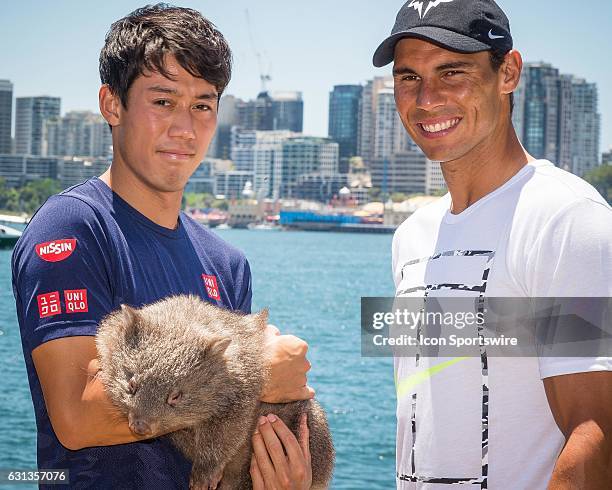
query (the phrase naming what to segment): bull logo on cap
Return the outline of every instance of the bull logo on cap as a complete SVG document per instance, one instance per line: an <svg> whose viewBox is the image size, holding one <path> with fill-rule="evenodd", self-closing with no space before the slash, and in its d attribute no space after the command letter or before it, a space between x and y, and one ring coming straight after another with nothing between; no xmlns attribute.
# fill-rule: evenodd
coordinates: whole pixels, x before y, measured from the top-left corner
<svg viewBox="0 0 612 490"><path fill-rule="evenodd" d="M429 1L424 13L423 12L423 7L424 1L412 0L408 6L414 8L418 12L421 19L425 17L430 9L436 7L442 3L449 3L455 0L431 0Z"/></svg>

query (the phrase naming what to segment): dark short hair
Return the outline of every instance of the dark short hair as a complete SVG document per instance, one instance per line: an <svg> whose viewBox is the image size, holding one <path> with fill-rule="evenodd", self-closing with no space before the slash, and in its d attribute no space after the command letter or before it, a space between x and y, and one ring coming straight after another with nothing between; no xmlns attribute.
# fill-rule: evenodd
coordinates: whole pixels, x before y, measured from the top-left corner
<svg viewBox="0 0 612 490"><path fill-rule="evenodd" d="M101 82L108 85L112 93L119 96L123 106L127 108L127 94L134 80L146 71L155 71L172 80L164 65L164 56L173 55L181 66L193 76L204 79L214 85L220 97L229 82L231 75L231 51L223 36L210 21L205 18L196 10L159 3L140 8L112 24L100 54L99 67Z"/></svg>
<svg viewBox="0 0 612 490"><path fill-rule="evenodd" d="M510 51L501 51L493 49L489 51L490 55L490 60L491 66L494 72L498 72L503 64L505 59L506 54ZM514 93L510 93L510 114L512 115L514 107Z"/></svg>

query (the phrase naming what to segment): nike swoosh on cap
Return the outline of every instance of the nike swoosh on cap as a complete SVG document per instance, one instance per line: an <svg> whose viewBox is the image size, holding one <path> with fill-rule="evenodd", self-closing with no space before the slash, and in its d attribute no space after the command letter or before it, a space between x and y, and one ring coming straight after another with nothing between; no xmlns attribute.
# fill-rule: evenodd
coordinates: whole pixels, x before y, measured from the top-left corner
<svg viewBox="0 0 612 490"><path fill-rule="evenodd" d="M492 33L492 29L490 29L490 31L488 32L488 36L491 40L503 38L506 36L500 35L495 35Z"/></svg>

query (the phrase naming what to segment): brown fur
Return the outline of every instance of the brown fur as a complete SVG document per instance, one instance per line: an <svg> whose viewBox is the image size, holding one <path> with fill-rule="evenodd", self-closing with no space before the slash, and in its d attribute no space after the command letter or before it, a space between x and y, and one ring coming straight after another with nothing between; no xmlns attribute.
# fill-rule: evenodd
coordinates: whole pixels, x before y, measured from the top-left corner
<svg viewBox="0 0 612 490"><path fill-rule="evenodd" d="M300 414L307 412L312 459L313 488L327 488L331 479L334 460L334 449L324 411L315 400L272 405L258 402L266 374L263 349L267 310L251 315L244 315L214 306L195 296L182 295L167 298L137 310L126 306L108 316L101 322L96 339L101 369L100 377L111 400L130 421L138 419L147 423L155 434L166 434L192 463L191 485L211 489L222 474L219 489L248 489L252 487L249 472L251 449L250 436L254 432L259 414L276 413L298 437ZM172 407L168 401L179 391L182 397Z"/></svg>

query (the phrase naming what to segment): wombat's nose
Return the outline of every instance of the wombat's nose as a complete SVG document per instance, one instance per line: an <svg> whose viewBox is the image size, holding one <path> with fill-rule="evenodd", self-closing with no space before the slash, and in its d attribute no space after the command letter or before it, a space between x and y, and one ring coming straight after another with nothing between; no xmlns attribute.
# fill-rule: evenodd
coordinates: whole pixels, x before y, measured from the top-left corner
<svg viewBox="0 0 612 490"><path fill-rule="evenodd" d="M137 434L140 435L146 435L151 434L151 429L149 425L147 423L140 419L135 419L130 426L131 430Z"/></svg>

